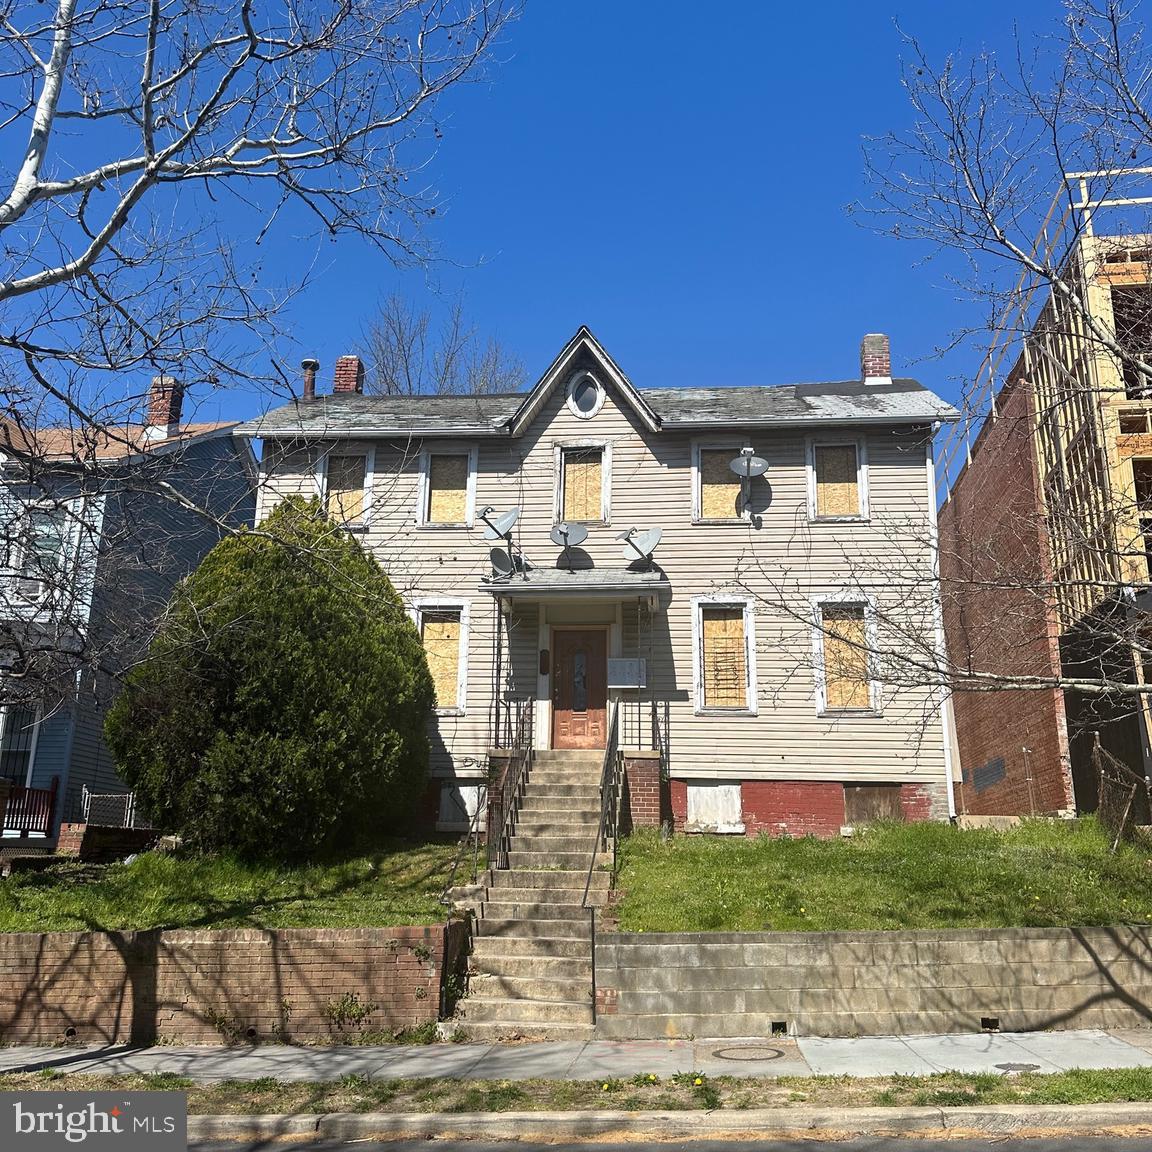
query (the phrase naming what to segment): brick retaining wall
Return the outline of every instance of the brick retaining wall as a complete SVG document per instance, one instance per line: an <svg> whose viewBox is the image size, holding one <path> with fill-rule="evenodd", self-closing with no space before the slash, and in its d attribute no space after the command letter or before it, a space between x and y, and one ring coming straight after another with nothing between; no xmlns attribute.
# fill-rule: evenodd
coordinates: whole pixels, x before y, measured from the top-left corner
<svg viewBox="0 0 1152 1152"><path fill-rule="evenodd" d="M183 930L128 933L0 933L0 1043L51 1043L68 1038L79 1042L204 1043L280 1039L307 1042L343 1042L363 1033L411 1028L439 1018L444 953L447 947L450 970L461 954L468 926L456 923L390 928L189 931Z"/></svg>
<svg viewBox="0 0 1152 1152"><path fill-rule="evenodd" d="M1152 1027L1152 930L1147 927L832 933L599 934L596 944L597 1035L609 1038L768 1036L781 1025L791 1034L835 1036L974 1032L990 1017L1004 1030Z"/></svg>

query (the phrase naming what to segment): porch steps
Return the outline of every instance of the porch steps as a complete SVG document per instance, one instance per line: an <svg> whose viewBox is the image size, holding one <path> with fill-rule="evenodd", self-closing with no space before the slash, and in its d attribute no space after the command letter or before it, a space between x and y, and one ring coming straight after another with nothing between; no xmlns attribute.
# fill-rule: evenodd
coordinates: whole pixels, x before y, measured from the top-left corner
<svg viewBox="0 0 1152 1152"><path fill-rule="evenodd" d="M600 815L600 780L603 752L555 751L536 752L517 816L506 870L491 870L486 876L469 966L469 992L457 1007L457 1022L465 1033L478 1040L510 1037L584 1039L592 1036L592 930L589 911L582 903ZM596 869L589 888L589 904L602 904L608 893L609 873Z"/></svg>

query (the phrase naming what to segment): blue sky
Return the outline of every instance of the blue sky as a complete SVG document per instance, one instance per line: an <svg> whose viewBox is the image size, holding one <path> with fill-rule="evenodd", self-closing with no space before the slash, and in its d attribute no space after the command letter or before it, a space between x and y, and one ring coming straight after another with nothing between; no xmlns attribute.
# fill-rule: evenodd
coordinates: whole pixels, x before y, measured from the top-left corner
<svg viewBox="0 0 1152 1152"><path fill-rule="evenodd" d="M428 232L441 258L428 272L399 272L367 245L349 240L307 246L282 240L264 255L267 276L285 276L316 252L315 278L287 316L298 345L281 350L285 362L316 354L327 391L334 357L353 349L379 298L397 289L430 308L461 290L479 330L496 336L537 376L580 323L589 324L637 385L644 386L769 384L856 376L860 336L871 330L892 335L894 367L952 398L974 355L931 358L952 330L974 320L974 310L947 282L947 262L923 262L926 251L869 230L847 214L846 206L866 195L862 138L908 127L913 116L899 78L903 45L896 20L939 60L948 52L1012 51L1016 29L1026 39L1059 32L1060 3L915 5L899 11L883 3L783 5L745 1L706 9L698 3L589 0L564 4L530 1L482 83L462 87L444 106L444 139L426 171L445 202ZM258 403L232 394L219 397L222 417Z"/></svg>

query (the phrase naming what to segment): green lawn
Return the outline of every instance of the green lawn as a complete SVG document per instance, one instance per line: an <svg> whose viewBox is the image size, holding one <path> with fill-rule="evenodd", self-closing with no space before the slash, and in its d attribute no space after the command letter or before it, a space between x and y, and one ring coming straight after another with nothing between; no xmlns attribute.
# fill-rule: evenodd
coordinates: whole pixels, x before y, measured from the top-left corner
<svg viewBox="0 0 1152 1152"><path fill-rule="evenodd" d="M1149 850L1124 846L1109 856L1107 839L1093 818L1076 821L1028 821L1009 831L963 830L939 823L881 825L851 838L831 840L676 836L668 840L646 831L622 841L620 924L624 931L815 931L1094 925L1152 921L1152 864Z"/></svg>
<svg viewBox="0 0 1152 1152"><path fill-rule="evenodd" d="M447 912L438 902L456 847L454 843L392 843L377 853L332 864L292 867L244 864L227 858L188 858L145 853L130 863L104 866L60 864L43 873L19 873L0 882L0 932L44 930L259 927L263 928L388 926L439 922Z"/></svg>

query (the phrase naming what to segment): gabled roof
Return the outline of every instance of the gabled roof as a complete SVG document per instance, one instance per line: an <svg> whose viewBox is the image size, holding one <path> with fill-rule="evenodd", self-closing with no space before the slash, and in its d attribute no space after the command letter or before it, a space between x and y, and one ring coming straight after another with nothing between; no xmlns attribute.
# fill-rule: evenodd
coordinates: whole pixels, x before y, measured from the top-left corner
<svg viewBox="0 0 1152 1152"><path fill-rule="evenodd" d="M865 383L859 380L825 383L693 388L636 388L585 325L579 328L535 385L527 393L435 396L366 396L348 392L305 401L295 400L235 429L240 436L317 439L390 436L411 437L482 437L519 436L540 412L555 389L564 386L573 363L591 358L604 380L650 431L679 428L781 427L865 424L922 424L959 420L959 411L914 380L905 378Z"/></svg>
<svg viewBox="0 0 1152 1152"><path fill-rule="evenodd" d="M57 427L29 430L9 421L0 421L0 452L7 452L18 458L36 457L46 462L63 463L70 461L109 461L126 460L135 456L164 454L203 440L228 433L238 427L237 422L198 422L182 424L172 435L155 439L149 438L147 426L139 424L97 426Z"/></svg>
<svg viewBox="0 0 1152 1152"><path fill-rule="evenodd" d="M587 351L598 364L620 395L650 431L657 431L660 426L659 418L642 394L635 388L587 327L582 325L556 358L534 387L528 392L510 423L510 433L515 436L520 434L544 405L554 390L563 384L566 371L581 351Z"/></svg>

